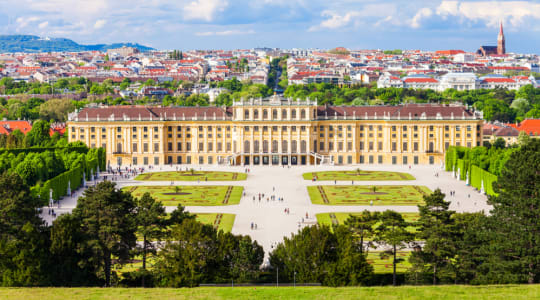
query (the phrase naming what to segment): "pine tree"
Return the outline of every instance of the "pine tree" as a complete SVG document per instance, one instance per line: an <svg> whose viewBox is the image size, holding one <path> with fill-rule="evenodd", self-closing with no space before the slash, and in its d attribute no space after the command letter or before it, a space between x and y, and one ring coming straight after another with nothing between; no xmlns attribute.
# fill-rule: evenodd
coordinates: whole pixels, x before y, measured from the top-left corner
<svg viewBox="0 0 540 300"><path fill-rule="evenodd" d="M127 192L117 189L114 183L105 180L94 187L90 187L85 191L83 196L79 198L77 206L73 211L73 215L80 220L82 229L85 234L85 246L93 253L90 262L94 264L101 274L105 274L105 286L111 286L111 280L112 257L115 256L118 263L122 264L130 258L131 250L135 248L136 242L136 217L135 212L136 206L132 196Z"/></svg>
<svg viewBox="0 0 540 300"><path fill-rule="evenodd" d="M514 275L518 281L525 281L531 284L539 281L540 267L540 145L540 139L532 139L519 150L513 153L502 170L497 182L493 186L498 196L488 198L494 207L491 213L495 225L497 249L493 249L493 254L500 258L501 269Z"/></svg>
<svg viewBox="0 0 540 300"><path fill-rule="evenodd" d="M439 271L447 266L451 258L455 256L456 251L454 245L455 233L454 222L452 218L454 211L449 210L450 202L444 201L445 194L441 193L440 189L436 189L432 194L424 197L425 206L418 205L420 216L417 224L419 228L417 236L418 240L422 240L425 242L423 247L420 252L412 252L410 260L413 265L413 270L420 270L421 273L432 273L432 280L433 284L437 284Z"/></svg>
<svg viewBox="0 0 540 300"><path fill-rule="evenodd" d="M364 240L368 239L373 237L375 230L374 226L379 218L379 212L372 212L365 210L359 215L349 215L349 218L343 223L353 232L353 236L357 239L359 239L360 248L360 252L363 253L365 247L366 251L371 246L371 242L368 242L368 246L364 246Z"/></svg>
<svg viewBox="0 0 540 300"><path fill-rule="evenodd" d="M165 209L161 202L156 202L154 198L151 197L149 193L145 193L140 199L137 199L136 215L137 229L138 234L143 237L142 252L143 273L146 269L146 265L148 253L156 254L156 248L153 242L156 241L160 241L166 234L166 223L165 218L166 214ZM145 279L143 274L142 281L142 286L145 287Z"/></svg>
<svg viewBox="0 0 540 300"><path fill-rule="evenodd" d="M404 220L401 214L391 210L387 210L382 213L380 217L380 223L376 229L376 236L375 241L379 243L379 244L391 246L391 249L383 252L382 255L386 255L389 254L393 256L393 285L397 286L396 277L396 265L404 259L397 259L397 251L407 247L409 242L413 241L414 235L406 230L410 224Z"/></svg>

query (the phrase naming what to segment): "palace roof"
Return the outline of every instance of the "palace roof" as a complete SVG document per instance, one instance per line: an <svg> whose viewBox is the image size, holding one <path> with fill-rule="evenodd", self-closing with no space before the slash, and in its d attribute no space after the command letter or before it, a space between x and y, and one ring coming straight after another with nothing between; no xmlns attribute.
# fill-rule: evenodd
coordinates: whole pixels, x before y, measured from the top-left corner
<svg viewBox="0 0 540 300"><path fill-rule="evenodd" d="M427 104L403 104L394 106L317 106L317 120L338 119L401 120L420 120L429 119L433 120L444 119L456 120L467 119L482 119L477 114L463 106L453 105ZM85 108L78 112L70 114L69 121L134 121L197 120L231 120L233 115L233 107L155 107L133 106L112 106L104 107ZM294 107L297 102L293 101L289 107Z"/></svg>

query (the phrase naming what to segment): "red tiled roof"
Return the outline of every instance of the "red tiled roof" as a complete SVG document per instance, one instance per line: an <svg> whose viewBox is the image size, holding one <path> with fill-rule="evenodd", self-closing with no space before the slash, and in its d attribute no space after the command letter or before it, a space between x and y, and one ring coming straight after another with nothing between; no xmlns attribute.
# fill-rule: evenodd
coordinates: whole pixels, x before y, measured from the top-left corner
<svg viewBox="0 0 540 300"><path fill-rule="evenodd" d="M515 83L515 81L513 79L509 78L501 78L493 77L491 78L486 78L482 81L489 82L507 83Z"/></svg>
<svg viewBox="0 0 540 300"><path fill-rule="evenodd" d="M373 118L376 114L377 118L382 118L386 115L395 118L399 117L404 120L409 119L409 113L412 119L419 119L424 113L427 118L435 118L439 113L442 118L450 118L453 116L457 119L461 118L463 115L469 118L473 116L473 113L467 110L462 106L450 106L434 104L405 104L407 105L389 106L318 106L318 116L327 116L330 118L336 116L341 117L345 115L350 116L356 115L358 117L362 117L366 115L370 118Z"/></svg>
<svg viewBox="0 0 540 300"><path fill-rule="evenodd" d="M526 131L530 136L531 132L533 134L540 135L540 119L524 119L519 125L517 129L521 131Z"/></svg>
<svg viewBox="0 0 540 300"><path fill-rule="evenodd" d="M99 119L105 121L112 117L116 121L120 121L124 120L124 116L132 120L158 120L161 118L170 120L176 117L179 121L184 117L189 118L197 116L198 117L204 117L205 113L208 120L212 119L215 112L217 118L221 118L224 113L223 109L219 107L154 107L132 106L110 106L112 107L89 108L85 108L78 113L79 121L85 121L88 116L88 120L96 120L99 116Z"/></svg>
<svg viewBox="0 0 540 300"><path fill-rule="evenodd" d="M463 53L465 53L465 51L461 50L439 50L435 52L437 53L435 54L442 55L453 55Z"/></svg>
<svg viewBox="0 0 540 300"><path fill-rule="evenodd" d="M8 135L15 130L19 129L22 133L26 134L31 130L32 126L28 121L0 121L0 134L8 134Z"/></svg>
<svg viewBox="0 0 540 300"><path fill-rule="evenodd" d="M432 78L416 78L412 77L414 78L408 78L403 81L409 83L415 82L422 83L438 83L438 81L436 79Z"/></svg>
<svg viewBox="0 0 540 300"><path fill-rule="evenodd" d="M529 70L529 68L525 67L507 66L490 66L487 68L494 70Z"/></svg>

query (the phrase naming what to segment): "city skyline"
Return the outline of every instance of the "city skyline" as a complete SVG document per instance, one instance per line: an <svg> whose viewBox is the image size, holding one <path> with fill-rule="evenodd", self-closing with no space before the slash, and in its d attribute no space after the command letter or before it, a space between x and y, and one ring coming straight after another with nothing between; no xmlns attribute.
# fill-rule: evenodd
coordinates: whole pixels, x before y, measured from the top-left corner
<svg viewBox="0 0 540 300"><path fill-rule="evenodd" d="M540 24L540 15L533 13L540 10L540 3L531 1L417 1L404 5L398 1L335 1L330 4L322 1L283 0L238 1L197 0L189 1L130 1L129 7L122 3L107 0L91 1L74 1L58 0L40 1L27 0L18 2L0 1L3 8L0 14L1 34L32 34L43 36L70 38L79 43L87 44L121 42L135 42L159 49L230 49L264 47L293 48L330 48L342 46L352 49L420 49L424 50L457 49L473 52L481 45L496 45L499 22L503 21L506 35L507 51L519 53L536 53L540 42L538 35Z"/></svg>

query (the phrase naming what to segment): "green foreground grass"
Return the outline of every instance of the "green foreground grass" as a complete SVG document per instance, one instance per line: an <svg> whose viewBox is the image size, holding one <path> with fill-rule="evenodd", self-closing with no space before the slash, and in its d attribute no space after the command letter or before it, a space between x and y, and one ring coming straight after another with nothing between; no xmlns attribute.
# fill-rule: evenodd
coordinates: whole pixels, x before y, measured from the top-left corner
<svg viewBox="0 0 540 300"><path fill-rule="evenodd" d="M198 181L196 180L205 181L235 181L246 180L247 174L243 173L233 172L209 171L194 171L192 174L191 171L169 171L167 172L151 172L138 175L134 180L147 181Z"/></svg>
<svg viewBox="0 0 540 300"><path fill-rule="evenodd" d="M410 174L406 173L399 172L381 171L365 171L361 170L358 172L355 170L348 171L329 171L304 173L302 177L306 180L311 180L316 177L318 181L333 180L338 180L357 181L390 181L411 180L415 180L415 177Z"/></svg>
<svg viewBox="0 0 540 300"><path fill-rule="evenodd" d="M98 299L160 299L211 299L215 300L230 299L335 299L345 300L349 299L384 300L410 299L415 300L435 299L446 300L475 300L479 299L500 300L515 300L536 299L540 298L540 285L511 285L489 286L446 286L441 286L357 287L330 288L326 287L237 287L211 288L213 287L173 289L106 288L0 288L0 299L50 300L65 299L93 300Z"/></svg>
<svg viewBox="0 0 540 300"><path fill-rule="evenodd" d="M243 187L238 186L179 186L179 194L176 193L175 186L129 186L122 189L131 192L134 197L140 198L144 193L149 192L156 200L161 201L164 206L172 206L176 207L179 203L185 206L207 206L230 205L239 204L243 191ZM227 200L226 197L229 187L232 189Z"/></svg>
<svg viewBox="0 0 540 300"><path fill-rule="evenodd" d="M356 216L360 216L362 214L359 212L357 213L324 213L316 214L317 222L322 225L326 225L330 226L335 225L343 225L346 219L347 220L350 215ZM416 222L419 218L419 213L401 213L406 222ZM416 227L412 226L408 226L407 229L410 232L416 232Z"/></svg>
<svg viewBox="0 0 540 300"><path fill-rule="evenodd" d="M402 185L383 185L375 186L377 191L373 194L373 186L347 185L348 186L338 185L324 185L322 186L308 186L308 193L313 204L340 205L395 205L402 206L424 204L423 195L432 193L430 189L424 186ZM325 202L323 192L328 202ZM318 189L322 187L322 192Z"/></svg>

